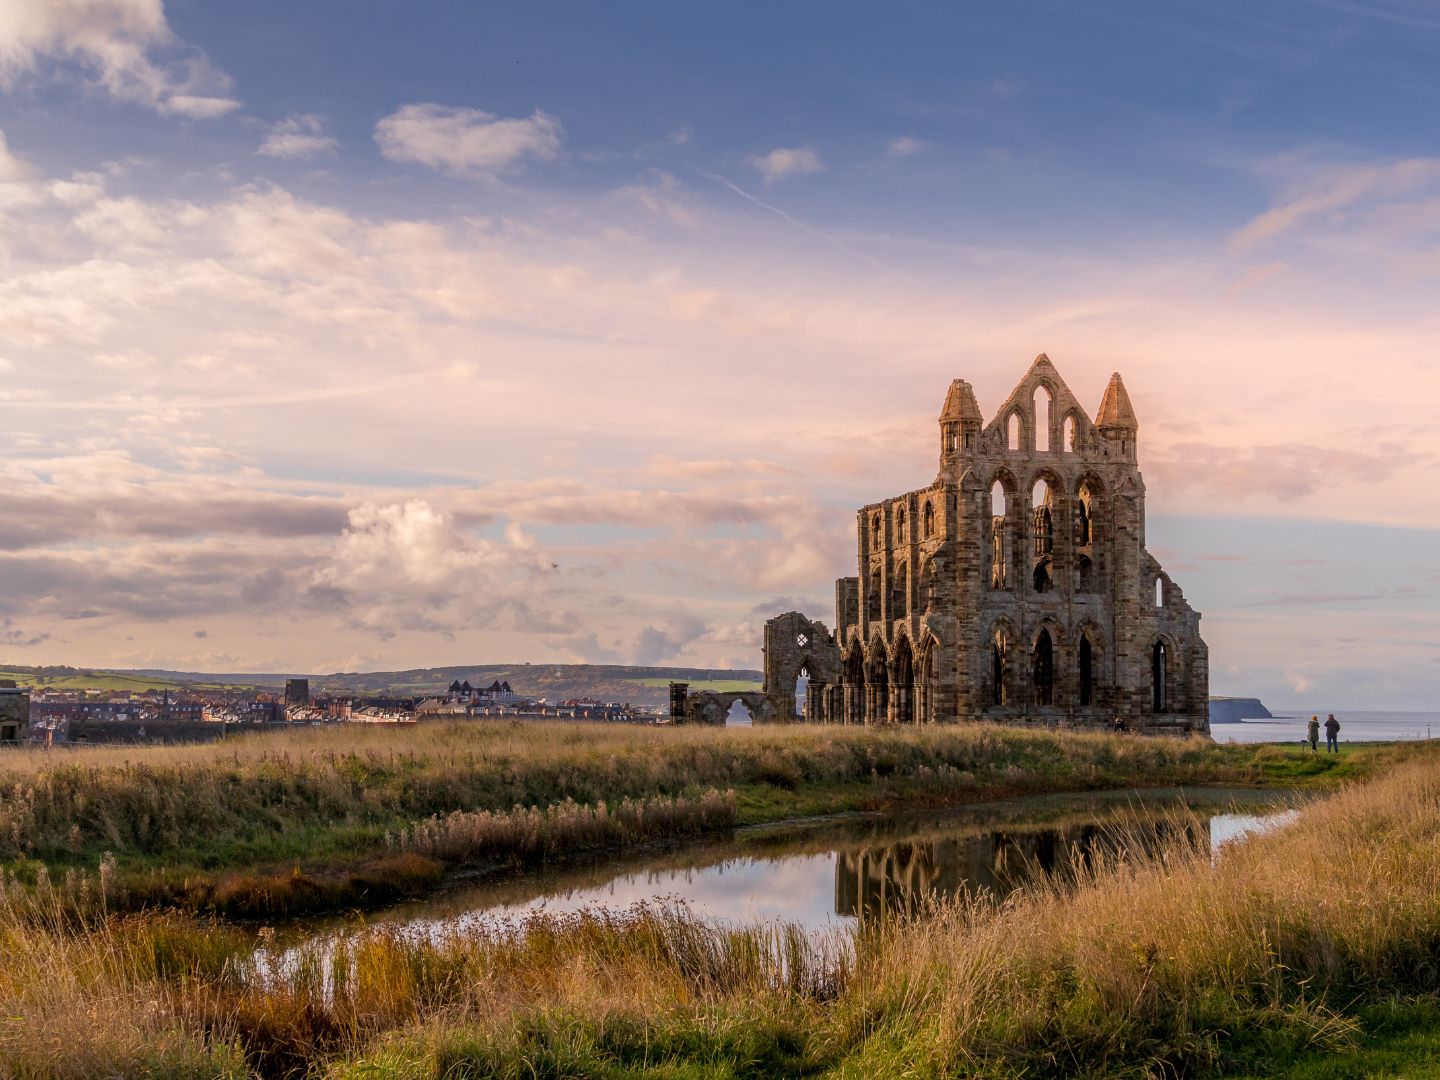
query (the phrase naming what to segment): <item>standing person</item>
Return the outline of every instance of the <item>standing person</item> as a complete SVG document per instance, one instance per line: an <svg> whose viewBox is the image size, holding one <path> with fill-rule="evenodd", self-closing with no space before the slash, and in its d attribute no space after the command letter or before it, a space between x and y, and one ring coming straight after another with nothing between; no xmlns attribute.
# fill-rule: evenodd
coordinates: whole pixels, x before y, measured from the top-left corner
<svg viewBox="0 0 1440 1080"><path fill-rule="evenodd" d="M1318 741L1320 729L1320 724L1318 719L1318 715L1313 715L1307 726L1307 740L1313 753L1318 751Z"/></svg>
<svg viewBox="0 0 1440 1080"><path fill-rule="evenodd" d="M1326 734L1327 750L1331 752L1338 753L1338 733L1340 729L1340 724L1336 719L1334 714L1329 714L1324 726Z"/></svg>

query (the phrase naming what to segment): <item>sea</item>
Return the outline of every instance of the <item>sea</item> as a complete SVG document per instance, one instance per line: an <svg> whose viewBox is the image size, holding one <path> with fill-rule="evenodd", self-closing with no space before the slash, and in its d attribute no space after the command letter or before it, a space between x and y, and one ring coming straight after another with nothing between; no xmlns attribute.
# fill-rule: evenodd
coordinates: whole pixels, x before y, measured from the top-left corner
<svg viewBox="0 0 1440 1080"><path fill-rule="evenodd" d="M1340 742L1367 742L1423 740L1440 737L1440 712L1358 711L1318 707L1302 708L1273 709L1272 719L1250 719L1228 723L1212 723L1211 736L1218 742L1261 743L1300 743L1305 740L1307 725L1311 716L1318 716L1322 724L1320 746L1324 745L1323 723L1332 711L1341 725L1339 736Z"/></svg>

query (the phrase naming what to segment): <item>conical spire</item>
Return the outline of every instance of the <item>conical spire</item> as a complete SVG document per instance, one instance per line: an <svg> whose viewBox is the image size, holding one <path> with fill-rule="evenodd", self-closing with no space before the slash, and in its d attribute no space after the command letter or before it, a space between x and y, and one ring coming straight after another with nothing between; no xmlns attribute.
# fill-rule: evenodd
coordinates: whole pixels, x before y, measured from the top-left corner
<svg viewBox="0 0 1440 1080"><path fill-rule="evenodd" d="M969 420L983 423L983 419L971 385L963 380L955 379L950 385L940 418L942 420Z"/></svg>
<svg viewBox="0 0 1440 1080"><path fill-rule="evenodd" d="M1138 431L1138 421L1120 375L1117 371L1112 375L1102 398L1096 422L1098 428L1124 428Z"/></svg>

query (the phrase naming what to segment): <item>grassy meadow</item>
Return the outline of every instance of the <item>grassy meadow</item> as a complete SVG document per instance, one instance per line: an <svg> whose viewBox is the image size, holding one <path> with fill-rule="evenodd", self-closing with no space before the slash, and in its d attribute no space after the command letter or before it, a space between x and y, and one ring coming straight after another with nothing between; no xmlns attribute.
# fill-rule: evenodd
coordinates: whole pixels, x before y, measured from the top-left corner
<svg viewBox="0 0 1440 1080"><path fill-rule="evenodd" d="M106 914L103 883L74 873L26 887L8 880L0 900L0 1076L308 1076L333 1078L576 1077L1068 1077L1436 1075L1440 957L1440 753L1419 744L1396 751L1380 774L1317 798L1292 825L1212 855L1208 843L1179 829L1166 849L1143 844L1098 858L1070 881L1036 884L998 904L982 897L939 904L918 918L883 921L816 939L782 927L735 929L705 925L668 906L530 919L515 932L470 930L423 938L378 926L354 930L337 944L284 950L267 930L210 921L186 913ZM1185 745L1155 743L1146 753L1184 755Z"/></svg>
<svg viewBox="0 0 1440 1080"><path fill-rule="evenodd" d="M722 693L760 691L764 685L759 681L736 679L707 679L691 681L687 684L690 692L711 691ZM645 678L632 680L635 684L651 688L665 689L672 680L663 678Z"/></svg>
<svg viewBox="0 0 1440 1080"><path fill-rule="evenodd" d="M77 671L53 674L41 674L31 671L0 670L0 679L10 679L19 686L36 689L112 691L183 690L191 688L185 684L164 678L103 671Z"/></svg>
<svg viewBox="0 0 1440 1080"><path fill-rule="evenodd" d="M1038 793L1184 784L1294 782L1353 774L1384 754L1380 749L1328 758L1280 748L976 725L902 730L853 727L670 728L560 723L461 722L396 729L356 725L254 734L204 746L22 749L0 755L0 864L30 882L39 870L95 869L109 858L113 905L161 903L260 917L337 907L372 906L433 887L451 865L513 862L554 857L561 851L671 840L730 825L898 805L942 805Z"/></svg>

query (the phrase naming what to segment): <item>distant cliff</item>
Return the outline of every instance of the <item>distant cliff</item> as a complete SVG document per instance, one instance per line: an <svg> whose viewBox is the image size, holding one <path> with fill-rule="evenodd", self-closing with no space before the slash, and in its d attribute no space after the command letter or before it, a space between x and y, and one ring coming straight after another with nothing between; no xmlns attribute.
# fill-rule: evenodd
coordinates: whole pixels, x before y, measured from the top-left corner
<svg viewBox="0 0 1440 1080"><path fill-rule="evenodd" d="M1250 719L1270 719L1273 715L1258 698L1228 697L1210 697L1209 702L1209 723L1232 723Z"/></svg>

